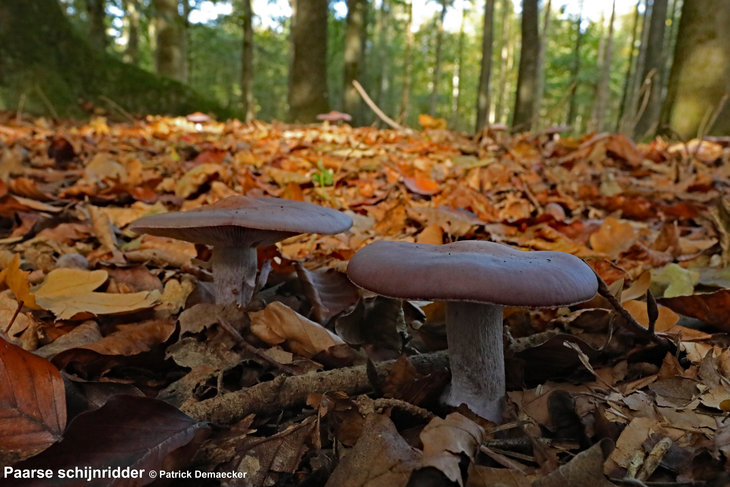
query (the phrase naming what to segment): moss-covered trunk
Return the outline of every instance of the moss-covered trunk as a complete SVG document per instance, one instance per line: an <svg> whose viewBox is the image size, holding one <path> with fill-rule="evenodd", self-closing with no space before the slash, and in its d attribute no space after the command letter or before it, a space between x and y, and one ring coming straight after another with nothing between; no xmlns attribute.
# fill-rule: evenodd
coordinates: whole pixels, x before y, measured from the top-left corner
<svg viewBox="0 0 730 487"><path fill-rule="evenodd" d="M74 31L56 0L34 0L30 2L16 1L0 2L0 109L16 110L20 104L25 111L56 116L84 116L79 103L85 100L103 108L109 108L115 104L132 113L153 113L180 114L197 110L215 113L222 116L229 115L216 103L206 99L181 83L154 75L136 67L123 63L112 56L92 47Z"/></svg>

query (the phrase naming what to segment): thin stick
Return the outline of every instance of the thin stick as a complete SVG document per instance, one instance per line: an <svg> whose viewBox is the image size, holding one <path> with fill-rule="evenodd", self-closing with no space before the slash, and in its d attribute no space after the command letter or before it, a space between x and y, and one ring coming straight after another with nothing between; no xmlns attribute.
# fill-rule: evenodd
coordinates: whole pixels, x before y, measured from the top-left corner
<svg viewBox="0 0 730 487"><path fill-rule="evenodd" d="M364 89L356 79L351 82L365 102L378 117L384 122L391 127L395 129L410 132L412 130L399 124L385 114L372 100L368 95Z"/></svg>
<svg viewBox="0 0 730 487"><path fill-rule="evenodd" d="M287 374L292 375L296 375L297 372L292 368L286 365L280 363L257 348L247 342L239 332L227 321L219 316L218 319L219 324L232 336L236 343L250 353L267 363Z"/></svg>
<svg viewBox="0 0 730 487"><path fill-rule="evenodd" d="M668 346L669 341L663 338L658 336L651 331L644 327L634 319L632 315L626 310L608 288L604 280L596 273L598 281L598 293L607 300L614 310L618 313L626 327L635 334L653 341L663 346Z"/></svg>

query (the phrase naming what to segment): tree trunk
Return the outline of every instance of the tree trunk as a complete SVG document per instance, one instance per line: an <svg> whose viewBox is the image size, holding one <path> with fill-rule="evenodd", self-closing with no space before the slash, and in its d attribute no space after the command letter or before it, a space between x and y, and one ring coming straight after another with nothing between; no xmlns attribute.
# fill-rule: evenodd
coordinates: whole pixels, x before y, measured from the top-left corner
<svg viewBox="0 0 730 487"><path fill-rule="evenodd" d="M232 114L183 85L168 78L162 78L121 61L89 45L86 39L77 36L56 0L0 1L0 86L0 107L15 110L19 99L27 99L23 109L27 112L66 117L81 117L86 114L79 108L78 100L82 99L108 109L110 100L130 113L159 113L182 114L197 110L207 111L224 117Z"/></svg>
<svg viewBox="0 0 730 487"><path fill-rule="evenodd" d="M389 52L390 32L390 23L391 9L389 0L382 0L380 8L377 16L376 31L378 33L377 42L378 49L376 74L375 81L374 99L377 105L387 112L391 106L390 103L390 56Z"/></svg>
<svg viewBox="0 0 730 487"><path fill-rule="evenodd" d="M535 93L537 78L537 64L539 39L538 30L538 0L522 0L522 16L521 25L522 29L519 67L514 115L512 125L514 129L522 131L530 131L535 114Z"/></svg>
<svg viewBox="0 0 730 487"><path fill-rule="evenodd" d="M403 80L401 98L401 105L399 117L400 122L404 122L407 116L409 106L411 69L411 54L413 42L412 24L413 20L413 12L411 0L405 0L405 7L407 11L406 34L406 43L404 56L403 73Z"/></svg>
<svg viewBox="0 0 730 487"><path fill-rule="evenodd" d="M632 34L630 44L629 56L627 64L626 73L624 80L621 100L619 105L619 109L616 121L615 131L621 131L625 130L625 125L624 114L628 112L626 107L630 99L629 92L632 89L633 83L632 79L635 72L634 63L635 59L637 34L640 15L639 11L642 0L638 0L635 8L632 29Z"/></svg>
<svg viewBox="0 0 730 487"><path fill-rule="evenodd" d="M140 16L138 0L123 0L124 20L124 25L126 32L127 42L123 58L125 62L138 66L140 61L139 43L140 21Z"/></svg>
<svg viewBox="0 0 730 487"><path fill-rule="evenodd" d="M477 96L477 114L475 130L477 132L488 123L490 102L490 82L492 59L492 55L494 28L494 12L495 0L486 0L484 10L482 48L482 55L480 67L480 71L479 84Z"/></svg>
<svg viewBox="0 0 730 487"><path fill-rule="evenodd" d="M242 55L241 60L242 64L241 79L241 107L246 121L255 118L255 109L253 93L254 70L253 65L254 49L254 40L252 24L253 13L251 4L251 0L241 0L241 7L242 31L243 36L242 47Z"/></svg>
<svg viewBox="0 0 730 487"><path fill-rule="evenodd" d="M178 0L153 0L155 36L156 41L155 56L156 70L158 74L180 81L185 81L185 52L183 46L183 23L178 11Z"/></svg>
<svg viewBox="0 0 730 487"><path fill-rule="evenodd" d="M88 17L89 29L89 41L91 45L101 50L106 49L108 42L106 34L105 17L105 0L85 0Z"/></svg>
<svg viewBox="0 0 730 487"><path fill-rule="evenodd" d="M457 52L457 61L454 67L454 75L452 78L452 113L451 117L452 123L452 127L458 131L461 127L461 120L462 96L464 84L464 50L466 33L465 32L465 24L467 11L465 8L461 13Z"/></svg>
<svg viewBox="0 0 730 487"><path fill-rule="evenodd" d="M439 0L441 5L441 10L437 25L437 32L435 50L434 64L429 107L429 114L432 116L436 116L436 112L438 100L438 91L441 69L441 61L443 45L443 27L447 6L446 0Z"/></svg>
<svg viewBox="0 0 730 487"><path fill-rule="evenodd" d="M510 14L512 11L512 5L511 0L502 0L501 25L502 31L500 45L500 57L498 65L498 70L495 106L494 110L495 120L500 123L505 123L505 113L507 86L507 76L513 66L513 53L510 48Z"/></svg>
<svg viewBox="0 0 730 487"><path fill-rule="evenodd" d="M327 0L293 0L294 8L291 34L292 42L292 60L290 73L289 102L289 117L291 122L314 122L318 114L329 111L329 107L327 83L327 27L328 5Z"/></svg>
<svg viewBox="0 0 730 487"><path fill-rule="evenodd" d="M599 131L604 130L606 126L605 119L605 114L610 94L610 78L611 66L613 55L613 43L615 12L615 0L613 0L611 14L608 27L608 33L603 45L603 49L600 58L600 77L596 89L592 114L590 130Z"/></svg>
<svg viewBox="0 0 730 487"><path fill-rule="evenodd" d="M668 5L667 0L653 0L645 61L641 79L644 93L639 108L639 118L633 133L635 138L641 138L652 135L656 132L660 114L663 85L662 75L664 64L663 48L664 36Z"/></svg>
<svg viewBox="0 0 730 487"><path fill-rule="evenodd" d="M545 87L545 71L544 67L545 63L545 54L547 43L550 23L551 5L551 0L547 0L544 10L543 21L543 27L540 36L537 69L538 76L536 84L535 105L535 113L537 114L538 122L541 122L540 117L541 108ZM538 128L542 126L542 123L538 123Z"/></svg>
<svg viewBox="0 0 730 487"><path fill-rule="evenodd" d="M730 60L728 60L728 46L730 46L730 10L727 6L727 0L686 0L683 4L664 113L664 121L682 137L689 138L706 133L721 135L730 134L730 102L728 98L730 91Z"/></svg>
<svg viewBox="0 0 730 487"><path fill-rule="evenodd" d="M573 62L571 67L570 78L569 107L568 113L566 121L567 125L573 126L575 122L577 110L577 99L578 76L580 71L581 57L580 52L584 35L581 29L583 5L583 0L580 0L580 11L576 23L576 40L574 50Z"/></svg>
<svg viewBox="0 0 730 487"><path fill-rule="evenodd" d="M358 126L363 125L362 100L351 82L358 80L362 83L364 68L364 60L367 22L367 10L368 6L366 0L348 0L348 11L346 21L346 27L344 53L344 75L343 98L343 110L353 116L353 125Z"/></svg>

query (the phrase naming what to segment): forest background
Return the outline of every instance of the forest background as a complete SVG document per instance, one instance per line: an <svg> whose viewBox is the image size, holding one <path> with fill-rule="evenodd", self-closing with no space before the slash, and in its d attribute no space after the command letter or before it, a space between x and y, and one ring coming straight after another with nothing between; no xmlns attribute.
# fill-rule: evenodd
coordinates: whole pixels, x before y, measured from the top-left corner
<svg viewBox="0 0 730 487"><path fill-rule="evenodd" d="M730 0L641 0L618 3L623 11L615 9L615 2L474 0L348 0L235 1L163 0L40 0L33 2L6 2L0 8L0 46L0 108L76 116L89 112L133 113L176 112L198 109L224 116L300 122L313 121L316 115L334 108L352 114L354 126L380 122L352 86L353 79L359 81L379 108L400 123L415 126L420 113L443 119L452 130L476 131L486 123L506 124L517 130L537 130L556 125L570 126L575 133L590 131L622 131L639 140L661 133L684 137L707 133L730 134L730 110L726 102L730 88L730 33L721 26L730 24ZM196 23L211 7L228 13ZM162 78L144 75L127 67L134 66Z"/></svg>

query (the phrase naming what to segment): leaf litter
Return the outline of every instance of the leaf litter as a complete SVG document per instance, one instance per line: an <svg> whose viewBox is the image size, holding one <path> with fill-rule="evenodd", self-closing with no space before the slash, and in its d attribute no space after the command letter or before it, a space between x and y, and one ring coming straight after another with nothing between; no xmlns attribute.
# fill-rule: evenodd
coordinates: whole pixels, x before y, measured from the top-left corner
<svg viewBox="0 0 730 487"><path fill-rule="evenodd" d="M2 432L2 465L64 467L84 457L88 464L249 472L248 479L226 485L335 485L339 486L456 485L725 485L730 469L730 359L728 333L730 234L730 147L711 141L634 143L623 135L599 134L570 139L551 132L513 135L488 128L473 137L451 132L437 119L424 118L420 132L323 125L300 126L233 121L192 124L181 118L151 117L122 125L99 117L87 122L18 121L0 114L0 406L4 417L24 417ZM443 313L438 303L400 302L374 296L351 285L342 272L356 250L378 238L437 244L463 239L491 240L527 249L568 251L585 259L603 279L614 299L599 297L572 309L505 310L508 395L502 424L489 423L466 409L445 410L438 401L448 381ZM355 223L349 232L333 236L301 235L259 250L259 288L248 310L225 309L212 304L209 248L169 239L131 233L126 225L145 214L191 209L240 193L304 200L347 212ZM83 438L102 438L112 449L100 450ZM76 399L66 418L66 397Z"/></svg>

